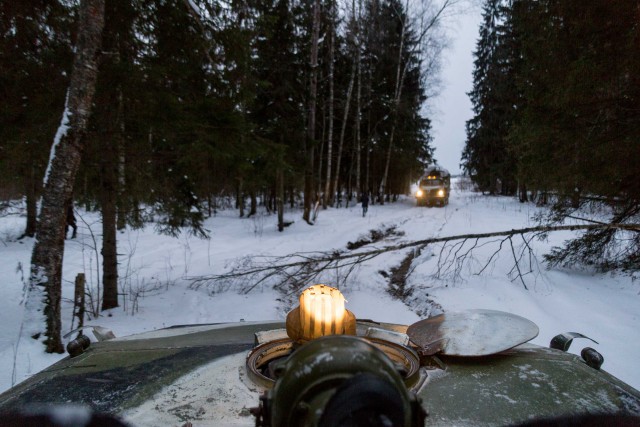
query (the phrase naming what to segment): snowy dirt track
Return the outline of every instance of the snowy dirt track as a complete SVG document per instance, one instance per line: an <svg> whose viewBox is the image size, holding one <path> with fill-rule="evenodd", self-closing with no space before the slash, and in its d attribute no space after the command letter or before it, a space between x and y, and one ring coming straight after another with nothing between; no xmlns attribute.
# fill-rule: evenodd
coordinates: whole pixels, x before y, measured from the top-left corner
<svg viewBox="0 0 640 427"><path fill-rule="evenodd" d="M284 319L292 298L266 285L257 286L247 294L239 293L236 287L191 289L189 278L226 272L233 262L248 256L279 256L302 252L332 251L357 252L403 242L436 237L514 229L533 225L530 217L540 209L531 204L520 204L513 198L485 197L453 186L450 204L444 208L417 207L413 198L408 196L384 205L371 205L365 219L358 203L347 208L321 210L315 225L310 226L301 220L301 211L288 211L284 218L295 222L281 233L277 231L275 215L260 214L252 218L238 218L235 210L222 211L205 222L212 239L202 240L184 234L177 238L154 234L153 224L142 230L129 230L118 234L120 289L124 296L120 307L86 322L111 328L118 337L180 324ZM635 366L640 347L640 285L626 275L600 275L584 271L546 270L540 256L572 235L558 232L546 241L532 241L532 247L537 255L530 269L528 259L523 283L514 275L511 249L506 247L492 259L499 243L479 244L463 264L449 263L453 241L442 251L442 245L429 245L418 251L411 249L380 255L359 266L340 287L347 299L347 307L358 317L408 324L419 321L425 314L477 308L507 311L530 319L540 327L540 334L532 343L547 346L554 335L569 331L583 333L599 343L583 340L573 343L570 352L578 354L583 347L590 346L602 353L606 361L602 368L640 389L640 371ZM65 356L44 354L39 343L18 341L23 312L23 281L27 277L32 240L15 241L24 226L24 218L15 215L0 218L0 272L3 282L0 288L0 392ZM70 331L74 276L84 271L95 296L99 266L95 263L100 250L99 214L80 211L78 238L66 242L63 275L63 332ZM391 273L410 255L415 256L406 269L403 300L394 299L388 291ZM346 244L368 237L371 230L384 230L395 229L384 239L350 251ZM333 272L321 277L325 283L333 285L342 277ZM472 242L453 250L466 254Z"/></svg>

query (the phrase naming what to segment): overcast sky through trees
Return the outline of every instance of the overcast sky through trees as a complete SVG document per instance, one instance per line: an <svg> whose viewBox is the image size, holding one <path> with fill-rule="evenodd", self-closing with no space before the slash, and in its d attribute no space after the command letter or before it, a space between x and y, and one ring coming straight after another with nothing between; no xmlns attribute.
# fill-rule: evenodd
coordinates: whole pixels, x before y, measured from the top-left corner
<svg viewBox="0 0 640 427"><path fill-rule="evenodd" d="M473 59L472 55L478 36L478 29L481 19L481 9L477 7L458 17L450 27L448 32L450 39L450 48L445 52L442 73L442 92L433 102L435 115L433 119L435 157L439 164L454 174L460 173L460 160L466 137L465 130L465 122L472 117L471 103L466 93L472 89Z"/></svg>

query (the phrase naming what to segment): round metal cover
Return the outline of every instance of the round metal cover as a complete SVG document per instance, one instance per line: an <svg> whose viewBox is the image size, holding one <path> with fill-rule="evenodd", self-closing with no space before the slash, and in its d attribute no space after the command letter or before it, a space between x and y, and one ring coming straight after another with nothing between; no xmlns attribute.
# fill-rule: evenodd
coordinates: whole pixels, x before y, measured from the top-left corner
<svg viewBox="0 0 640 427"><path fill-rule="evenodd" d="M439 353L457 356L480 356L498 353L529 341L537 336L539 332L537 325L528 319L510 313L492 310L477 309L459 312L446 313L419 321L409 326L407 332L412 342L418 346L421 354L428 355Z"/></svg>
<svg viewBox="0 0 640 427"><path fill-rule="evenodd" d="M264 343L255 347L248 355L246 361L247 372L253 382L265 388L271 388L274 386L276 379L271 373L268 368L270 363L281 358L288 358L291 353L299 346L292 340L287 338ZM418 354L412 349L393 342L378 338L364 338L364 340L381 350L394 363L403 369L401 375L406 386L411 389L419 384L421 379L420 372L420 363Z"/></svg>

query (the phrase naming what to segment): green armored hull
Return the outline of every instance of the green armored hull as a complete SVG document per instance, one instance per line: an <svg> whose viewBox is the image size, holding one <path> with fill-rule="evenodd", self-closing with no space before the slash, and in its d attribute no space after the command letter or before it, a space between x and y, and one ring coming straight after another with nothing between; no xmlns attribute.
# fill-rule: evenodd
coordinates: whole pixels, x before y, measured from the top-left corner
<svg viewBox="0 0 640 427"><path fill-rule="evenodd" d="M96 412L116 415L131 425L179 425L188 421L196 425L255 425L251 409L258 406L260 396L270 387L268 378L260 383L255 375L268 377L265 357L253 352L253 359L265 358L265 363L257 371L247 364L247 357L253 349L268 340L263 334L278 336L285 323L241 323L176 327L93 344L80 355L60 361L0 396L0 413L20 412L37 404L55 406L73 404L86 405ZM579 357L562 351L524 343L496 354L472 357L451 356L441 352L426 356L419 346L408 341L404 343L394 342L391 357L396 365L413 364L404 354L417 356L418 364L413 371L405 381L426 412L426 425L507 425L527 422L534 419L553 418L586 414L617 414L640 415L640 393L604 371L590 367ZM387 333L399 336L407 332L407 326L358 320L356 334L375 344L384 340L373 338L372 329L378 337ZM287 359L289 352L285 340L277 338L273 357Z"/></svg>

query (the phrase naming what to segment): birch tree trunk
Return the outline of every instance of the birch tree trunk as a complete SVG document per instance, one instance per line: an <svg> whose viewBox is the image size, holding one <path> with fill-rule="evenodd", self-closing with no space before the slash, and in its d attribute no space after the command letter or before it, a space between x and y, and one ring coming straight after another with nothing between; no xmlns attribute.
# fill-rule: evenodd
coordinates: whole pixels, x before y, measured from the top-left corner
<svg viewBox="0 0 640 427"><path fill-rule="evenodd" d="M372 133L371 122L371 109L369 109L367 115L367 135L365 147L366 152L365 159L365 185L367 190L371 190L370 201L372 204L374 201L374 190L371 184L370 173L370 162ZM367 74L367 87L366 104L370 104L372 96L371 73L370 70Z"/></svg>
<svg viewBox="0 0 640 427"><path fill-rule="evenodd" d="M396 126L397 114L400 101L405 73L402 66L402 55L404 47L406 28L407 23L402 21L402 25L398 55L398 62L396 70L396 81L391 114L392 125L389 138L389 142L386 159L384 172L379 191L379 200L380 204L384 204L385 194L387 187L388 174Z"/></svg>
<svg viewBox="0 0 640 427"><path fill-rule="evenodd" d="M322 129L321 134L319 139L320 145L317 150L318 154L318 159L317 174L314 174L314 181L316 185L316 194L319 198L323 191L322 185L323 167L323 157L325 140L325 136L327 132L327 112L324 104L321 109L322 111L322 117L321 121L322 125ZM319 77L321 82L323 79L322 73Z"/></svg>
<svg viewBox="0 0 640 427"><path fill-rule="evenodd" d="M310 216L312 203L314 198L314 186L313 182L314 168L314 150L316 115L317 87L318 47L319 32L320 24L320 7L319 0L314 0L313 22L310 61L310 75L308 125L306 143L304 149L307 157L306 159L304 193L304 203L303 218L307 223L312 224Z"/></svg>
<svg viewBox="0 0 640 427"><path fill-rule="evenodd" d="M46 174L41 208L32 256L23 332L38 340L44 335L45 351L61 353L64 351L61 339L61 318L60 314L62 267L64 248L64 232L66 215L65 204L72 196L75 179L80 163L83 146L83 139L90 114L98 70L96 61L100 50L104 23L104 0L84 0L80 3L77 39L72 73L63 117L52 146L50 160Z"/></svg>
<svg viewBox="0 0 640 427"><path fill-rule="evenodd" d="M338 184L339 176L340 172L341 160L344 142L344 138L346 129L348 116L353 88L355 77L355 65L356 67L355 60L354 61L347 91L344 109L342 126L338 145L338 149L336 159L336 170L332 192L339 191Z"/></svg>
<svg viewBox="0 0 640 427"><path fill-rule="evenodd" d="M329 79L329 117L327 143L327 155L326 178L325 187L322 202L323 208L326 209L328 204L332 204L333 198L333 192L331 186L332 156L334 117L334 61L335 39L334 35L335 1L331 4L330 40Z"/></svg>
<svg viewBox="0 0 640 427"><path fill-rule="evenodd" d="M359 41L359 30L357 30L358 37L356 45L357 52L356 56L357 68L357 79L356 100L355 123L354 122L355 130L355 139L356 173L356 189L359 195L358 199L360 200L361 192L368 192L368 189L361 186L361 134L360 130L361 108L361 49Z"/></svg>

